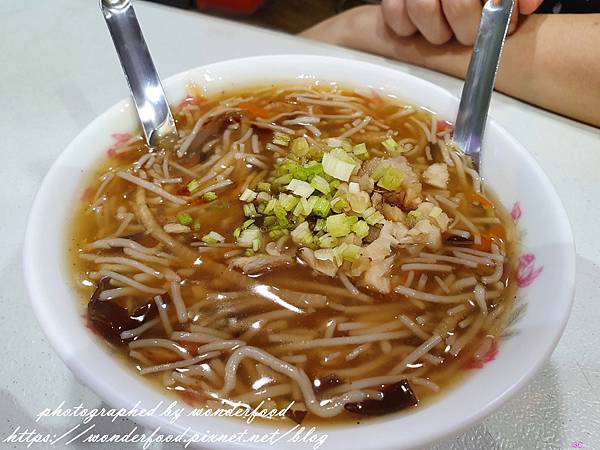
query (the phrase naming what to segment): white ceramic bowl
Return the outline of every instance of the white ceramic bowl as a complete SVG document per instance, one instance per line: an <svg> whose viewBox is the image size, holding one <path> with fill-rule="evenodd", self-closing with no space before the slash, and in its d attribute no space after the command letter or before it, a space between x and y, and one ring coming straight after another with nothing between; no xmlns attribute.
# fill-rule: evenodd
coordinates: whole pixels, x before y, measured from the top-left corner
<svg viewBox="0 0 600 450"><path fill-rule="evenodd" d="M512 327L510 337L502 341L496 358L474 373L464 382L432 403L407 414L389 416L361 424L318 429L329 435L322 448L389 449L405 449L423 445L457 432L480 420L500 406L532 377L553 351L568 319L574 293L574 244L565 211L548 180L528 152L505 131L490 119L486 132L482 173L509 211L517 201L520 206L519 226L523 232L523 253L519 275L522 286L519 296L528 309ZM32 304L39 321L53 347L82 383L88 386L113 407L131 408L140 400L143 408L171 399L142 381L140 377L114 359L84 325L81 303L69 285L65 254L68 243L67 232L69 221L82 186L82 180L110 145L112 133L131 131L138 125L133 105L129 99L115 105L85 128L60 156L44 179L30 214L24 250L24 270ZM409 75L384 67L357 61L325 57L292 55L288 56L268 56L227 61L191 70L169 78L164 84L171 103L176 103L185 96L185 84L194 80L210 93L250 85L262 85L273 82L337 82L345 86L374 89L385 94L392 94L438 113L441 118L454 120L459 100L440 87ZM181 417L173 426L166 417L147 417L135 419L149 427L160 426L164 432L178 433L189 427L200 432L235 433L245 428L257 432L269 430L262 425L247 425L230 419ZM281 440L275 448L302 448L297 444L287 443ZM211 448L238 448L240 444L212 444ZM515 216L519 216L519 208L514 207Z"/></svg>

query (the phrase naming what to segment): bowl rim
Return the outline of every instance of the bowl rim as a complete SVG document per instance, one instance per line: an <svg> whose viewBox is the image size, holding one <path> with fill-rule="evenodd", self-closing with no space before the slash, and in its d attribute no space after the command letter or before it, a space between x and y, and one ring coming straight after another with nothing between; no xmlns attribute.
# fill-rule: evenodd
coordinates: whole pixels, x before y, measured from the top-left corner
<svg viewBox="0 0 600 450"><path fill-rule="evenodd" d="M57 323L44 319L50 305L44 298L51 299L37 281L39 270L44 270L36 258L35 240L41 238L38 224L43 220L42 211L43 196L52 184L52 175L68 158L69 154L93 127L118 114L118 112L131 101L127 98L118 102L86 125L58 156L44 177L33 202L28 219L23 250L23 268L28 296L37 319L54 350L77 378L111 406L122 407L124 399L119 390L71 357L73 344L61 337L61 328ZM552 202L557 215L554 219L558 221L562 231L561 242L565 246L567 258L560 262L564 269L564 284L568 287L561 300L563 315L554 328L552 339L546 342L545 350L534 362L529 364L518 379L512 380L494 400L465 416L449 418L447 422L430 429L426 436L406 442L407 448L425 445L461 431L486 417L521 390L549 358L561 337L568 320L574 299L575 283L575 248L573 236L567 215L561 201L549 180L530 153L509 133L490 117L485 129L494 129L501 134L520 155L542 183L546 199ZM459 100L446 89L408 73L402 72L395 68L353 59L314 55L281 54L232 59L196 67L174 75L164 80L164 86L180 85L204 71L221 70L229 65L249 65L261 63L272 63L293 58L300 61L308 61L314 64L329 64L352 65L386 71L392 71L426 88L442 94L458 104ZM171 427L160 417L135 417L134 421L150 427L161 426L172 432L176 431L176 426ZM398 448L398 442L388 439L372 443L375 448L387 449ZM217 444L213 447L227 449L247 447L242 445Z"/></svg>

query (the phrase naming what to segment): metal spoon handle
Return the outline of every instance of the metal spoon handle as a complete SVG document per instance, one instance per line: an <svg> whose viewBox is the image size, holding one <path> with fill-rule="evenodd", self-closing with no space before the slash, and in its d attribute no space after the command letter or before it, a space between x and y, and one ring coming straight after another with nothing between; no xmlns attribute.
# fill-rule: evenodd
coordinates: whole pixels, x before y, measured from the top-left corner
<svg viewBox="0 0 600 450"><path fill-rule="evenodd" d="M489 107L501 54L509 24L514 2L513 0L488 0L483 8L479 31L473 49L462 94L453 137L455 143L468 155L472 158L475 168L479 170L479 155Z"/></svg>
<svg viewBox="0 0 600 450"><path fill-rule="evenodd" d="M176 132L174 120L158 75L130 0L101 0L101 9L117 52L140 119L144 134L149 145L153 145L161 137Z"/></svg>

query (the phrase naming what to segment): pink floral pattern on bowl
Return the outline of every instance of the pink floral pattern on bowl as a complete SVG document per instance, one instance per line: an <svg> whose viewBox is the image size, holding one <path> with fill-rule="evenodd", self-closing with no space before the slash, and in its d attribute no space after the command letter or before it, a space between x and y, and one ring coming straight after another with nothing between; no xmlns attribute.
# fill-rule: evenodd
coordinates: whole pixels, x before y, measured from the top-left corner
<svg viewBox="0 0 600 450"><path fill-rule="evenodd" d="M498 346L495 339L492 343L490 348L484 356L479 359L473 358L464 365L464 369L479 369L483 368L485 364L495 359L498 353Z"/></svg>
<svg viewBox="0 0 600 450"><path fill-rule="evenodd" d="M115 133L111 135L114 141L113 145L107 150L107 153L110 158L118 157L117 149L126 145L137 139L133 134L128 132L122 133Z"/></svg>
<svg viewBox="0 0 600 450"><path fill-rule="evenodd" d="M515 275L517 286L523 288L530 286L540 275L543 272L544 266L536 266L536 256L531 253L527 253L519 257L518 264ZM513 325L517 322L525 315L527 304L520 298L515 305L514 310L508 320L505 330L502 335L502 338L507 338L514 334ZM498 347L496 341L494 341L489 351L481 359L471 359L464 365L464 369L482 369L486 363L494 360L498 352ZM511 211L511 217L516 224L522 216L522 210L520 202L518 201L513 204Z"/></svg>
<svg viewBox="0 0 600 450"><path fill-rule="evenodd" d="M543 266L536 267L535 264L536 259L535 255L531 254L525 254L520 257L518 266L516 274L516 281L519 288L523 288L528 286L532 284L542 272L544 268Z"/></svg>
<svg viewBox="0 0 600 450"><path fill-rule="evenodd" d="M521 206L519 201L515 202L511 210L511 216L514 222L517 223L520 218L522 214Z"/></svg>

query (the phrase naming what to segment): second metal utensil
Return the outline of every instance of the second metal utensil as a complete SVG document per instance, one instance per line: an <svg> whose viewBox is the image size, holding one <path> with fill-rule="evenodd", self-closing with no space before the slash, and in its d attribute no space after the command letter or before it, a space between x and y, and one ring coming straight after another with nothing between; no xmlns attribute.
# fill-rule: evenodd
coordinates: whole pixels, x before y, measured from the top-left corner
<svg viewBox="0 0 600 450"><path fill-rule="evenodd" d="M101 9L117 52L137 110L145 138L149 146L155 146L159 139L170 134L176 133L175 123L166 98L164 91L141 30L134 10L130 0L101 0Z"/></svg>
<svg viewBox="0 0 600 450"><path fill-rule="evenodd" d="M514 4L514 0L488 0L483 8L480 26L469 65L463 89L458 113L456 121L453 140L464 152L472 158L475 169L479 171L480 151L491 98L503 46L506 36Z"/></svg>

